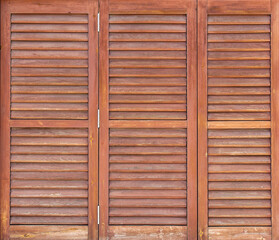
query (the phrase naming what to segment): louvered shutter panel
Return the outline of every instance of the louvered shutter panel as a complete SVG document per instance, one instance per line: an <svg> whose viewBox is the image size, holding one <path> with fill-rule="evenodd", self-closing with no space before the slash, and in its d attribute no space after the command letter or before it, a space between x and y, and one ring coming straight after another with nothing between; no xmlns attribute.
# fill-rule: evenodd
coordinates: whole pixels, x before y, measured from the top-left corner
<svg viewBox="0 0 279 240"><path fill-rule="evenodd" d="M205 68L199 70L199 117L205 121L199 124L199 187L200 191L199 200L199 239L271 239L272 216L271 191L272 193L271 170L272 153L271 144L272 139L271 128L271 102L271 96L272 87L271 74L271 29L270 1L255 3L251 1L243 1L242 8L229 3L224 4L219 1L200 1L200 6L199 41L199 64Z"/></svg>
<svg viewBox="0 0 279 240"><path fill-rule="evenodd" d="M194 1L170 4L166 1L153 1L153 8L146 8L145 3L122 1L105 1L101 3L100 56L100 82L102 91L100 98L100 172L100 239L119 239L130 238L134 239L157 238L175 239L196 238L196 232L196 154L196 133L195 129L196 119L196 96L195 57L194 53L195 43L195 27ZM193 193L189 198L189 191Z"/></svg>
<svg viewBox="0 0 279 240"><path fill-rule="evenodd" d="M92 120L94 111L97 120L97 98L91 97L95 93L93 87L97 83L96 75L97 69L93 59L97 62L96 53L91 50L94 39L92 32L93 22L89 14L93 14L93 6L85 2L83 7L77 5L67 6L61 1L54 1L44 8L33 3L25 2L25 7L17 1L5 5L4 12L5 24L9 27L3 27L6 35L10 35L9 42L3 47L6 54L2 86L8 93L4 101L11 106L4 106L6 113L2 114L2 119L9 115L4 130L11 139L3 139L6 143L1 146L11 150L3 158L10 170L10 201L9 218L10 230L9 237L2 232L2 239L17 239L22 237L31 236L35 239L51 239L51 235L58 239L86 239L95 239L98 234L96 229L97 219L97 189L92 187L97 185L97 172L94 180L92 168L96 166L97 158L91 151L97 149L96 120Z"/></svg>

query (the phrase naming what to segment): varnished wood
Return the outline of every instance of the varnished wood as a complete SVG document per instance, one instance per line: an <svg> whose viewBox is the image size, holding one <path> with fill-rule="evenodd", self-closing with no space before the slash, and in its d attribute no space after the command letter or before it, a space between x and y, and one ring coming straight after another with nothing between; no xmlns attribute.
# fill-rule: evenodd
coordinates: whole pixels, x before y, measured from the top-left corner
<svg viewBox="0 0 279 240"><path fill-rule="evenodd" d="M187 160L187 224L187 239L197 239L198 225L198 215L197 211L198 207L198 184L197 182L198 178L197 174L198 170L197 153L198 150L197 141L198 140L197 135L198 120L197 115L198 80L197 69L197 27L197 13L195 10L197 7L197 2L191 1L191 4L187 10L187 41L187 76L188 74L187 83L187 104L188 108L187 115Z"/></svg>
<svg viewBox="0 0 279 240"><path fill-rule="evenodd" d="M252 0L241 0L233 1L235 0L230 1L214 0L208 0L208 13L211 14L269 14L271 11L271 1L269 0L264 0L257 2L256 2Z"/></svg>
<svg viewBox="0 0 279 240"><path fill-rule="evenodd" d="M9 126L10 112L10 107L8 99L10 98L10 74L9 70L10 66L10 61L6 61L10 58L10 17L7 2L1 1L1 66L1 159L0 163L1 175L1 190L0 194L1 210L0 237L0 238L4 240L8 240L10 231L9 229L10 219L10 155L10 130Z"/></svg>
<svg viewBox="0 0 279 240"><path fill-rule="evenodd" d="M198 1L198 64L198 239L202 240L207 239L208 215L208 198L207 179L208 175L207 170L207 46L207 0Z"/></svg>
<svg viewBox="0 0 279 240"><path fill-rule="evenodd" d="M14 225L12 226L11 227L11 232L10 239L13 240L17 240L32 237L33 239L44 240L52 239L54 238L58 240L71 239L75 239L77 238L81 240L85 240L88 239L88 227L86 226L74 226L76 227L70 226L39 226L18 225Z"/></svg>
<svg viewBox="0 0 279 240"><path fill-rule="evenodd" d="M98 172L98 161L99 163L98 154L98 91L98 48L97 50L98 42L98 0L94 0L89 2L88 21L89 21L88 26L89 31L88 36L88 49L89 47L88 56L88 66L89 64L88 73L88 83L89 81L88 87L89 97L88 102L89 108L88 131L89 131L88 140L89 145L88 164L88 231L88 239L98 239L99 234L98 223L98 204L99 206L98 196L99 192L98 187L99 186L98 179L99 181Z"/></svg>
<svg viewBox="0 0 279 240"><path fill-rule="evenodd" d="M272 123L270 97L271 92L270 87L270 58L272 58L270 43L270 22L271 4L269 0L256 3L248 0L235 2L231 1L207 0L209 1L201 1L198 9L203 25L198 25L199 37L201 44L198 49L204 54L198 54L201 59L199 69L202 73L204 86L200 85L199 101L203 99L203 103L198 110L204 109L203 114L199 114L199 124L205 124L203 138L199 138L199 145L200 149L205 148L203 157L204 161L198 163L204 168L199 181L200 187L203 191L201 195L203 204L198 206L199 211L203 210L199 220L205 228L199 232L200 239L231 239L238 238L242 239L255 238L271 238L270 232L265 234L266 229L271 226L271 172L272 146L270 142ZM267 226L267 228L248 228L251 226ZM255 84L251 83L252 79L256 79ZM262 61L267 61L264 66ZM253 132L258 132L254 137ZM199 154L203 154L199 149ZM259 84L258 80L263 83Z"/></svg>
<svg viewBox="0 0 279 240"><path fill-rule="evenodd" d="M279 190L277 182L278 182L278 177L279 155L278 149L277 147L279 139L279 131L277 122L279 117L279 111L278 107L276 103L279 98L278 88L279 90L278 77L278 68L276 67L279 62L278 48L279 28L278 20L279 16L279 2L274 0L272 3L272 8L271 21L272 25L271 46L271 54L272 58L271 63L271 89L272 87L271 96L271 145L272 153L271 157L272 161L271 160L271 165L272 173L271 171L272 181L272 226L271 231L272 235L272 239L276 239L279 238L279 207L277 203L279 200Z"/></svg>
<svg viewBox="0 0 279 240"><path fill-rule="evenodd" d="M99 142L99 182L99 196L100 214L99 237L100 240L106 240L108 235L109 207L109 187L108 189L109 183L109 114L108 110L109 106L109 93L109 56L108 52L109 30L109 0L104 0L100 2L100 25L103 25L100 29L99 38L99 84L100 88L99 97L100 119Z"/></svg>
<svg viewBox="0 0 279 240"><path fill-rule="evenodd" d="M110 228L109 237L111 240L132 239L138 240L147 238L151 240L155 240L161 237L163 232L164 238L166 238L170 240L177 240L188 239L187 236L187 227L173 226L135 226L137 227L131 226L113 226L111 227Z"/></svg>
<svg viewBox="0 0 279 240"><path fill-rule="evenodd" d="M260 240L261 239L271 239L271 228L269 227L244 227L238 226L240 227L226 227L220 228L210 227L209 230L209 239L220 240L218 239L226 240L231 239L229 240L236 239L235 240L256 239Z"/></svg>
<svg viewBox="0 0 279 240"><path fill-rule="evenodd" d="M24 2L15 0L6 4L5 12L2 16L7 18L1 28L9 32L10 20L12 20L11 33L11 44L10 37L0 37L5 40L2 48L6 54L5 59L10 59L10 49L12 59L11 78L11 116L9 109L10 90L9 61L2 65L1 74L5 73L5 81L1 82L4 94L0 94L7 106L0 106L6 131L1 131L1 146L6 148L4 164L1 173L1 185L5 186L5 195L1 193L1 211L3 205L7 209L1 213L1 239L9 239L9 220L11 224L29 224L24 236L34 235L38 239L49 238L48 232L41 227L41 232L31 233L35 229L34 224L60 224L89 225L89 228L78 227L74 230L66 229L62 235L56 234L57 229L49 229L58 238L74 238L76 234L80 234L79 238L97 239L98 235L97 214L98 195L97 120L98 91L97 80L97 21L98 1L93 1L78 3L74 1L69 2L55 1L40 3L33 1ZM8 154L10 134L6 134L12 130L25 128L25 136L29 130L32 136L25 140L18 136L11 136L11 152ZM20 201L32 197L38 207L30 209ZM89 134L76 131L78 138L71 136L67 129L78 129L76 128L89 129ZM3 204L2 200L7 201L10 195L6 193L11 183L11 209L8 203ZM46 184L51 180L64 181L55 183L64 185L63 189L58 186ZM87 197L87 184L89 176L89 204L84 204ZM87 85L90 90L89 99L91 107L87 108ZM53 137L46 139L45 131L50 131ZM37 64L29 57L42 59ZM64 139L58 138L56 134L66 134ZM75 206L68 211L66 207L72 204ZM11 236L14 237L16 229L12 228ZM50 208L56 204L61 205L57 208ZM40 12L40 15L30 15L31 10L33 14ZM34 129L40 130L33 136ZM12 182L8 179L4 176L11 176ZM20 199L14 206L14 199ZM73 59L83 59L80 63ZM28 90L24 87L28 85L32 87ZM91 146L88 151L87 146L89 142ZM86 121L75 121L82 118ZM80 136L85 137L82 143ZM88 21L87 13L91 17ZM58 41L65 41L64 45ZM62 165L58 165L63 162L67 165ZM22 205L18 209L17 204ZM55 165L50 166L47 162ZM24 14L13 14L20 12ZM87 80L89 76L89 87ZM32 45L29 41L34 41ZM11 165L9 160L11 155Z"/></svg>

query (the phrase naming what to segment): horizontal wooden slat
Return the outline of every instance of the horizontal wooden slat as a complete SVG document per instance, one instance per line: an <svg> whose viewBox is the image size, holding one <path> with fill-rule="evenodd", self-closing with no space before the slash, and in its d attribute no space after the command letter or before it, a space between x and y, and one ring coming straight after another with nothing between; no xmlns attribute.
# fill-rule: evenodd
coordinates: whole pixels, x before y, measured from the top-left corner
<svg viewBox="0 0 279 240"><path fill-rule="evenodd" d="M181 225L185 226L187 222L185 217L110 217L110 225Z"/></svg>
<svg viewBox="0 0 279 240"><path fill-rule="evenodd" d="M43 224L87 224L88 212L88 158L87 154L88 150L88 132L86 128L78 128L72 124L77 124L76 120L69 125L61 122L61 128L55 128L44 125L44 122L37 122L40 126L30 126L33 122L24 120L23 123L29 123L23 127L11 128L11 215L11 224L27 224L32 225ZM59 122L53 120L53 126L59 126Z"/></svg>
<svg viewBox="0 0 279 240"><path fill-rule="evenodd" d="M219 121L217 122L213 121L209 121L208 124L208 129L269 129L270 127L271 126L269 121L229 121Z"/></svg>
<svg viewBox="0 0 279 240"><path fill-rule="evenodd" d="M109 127L112 128L156 128L187 128L187 121L166 121L160 120L162 121L142 120L131 120L133 121L123 120L119 121L115 120L110 120L109 123Z"/></svg>

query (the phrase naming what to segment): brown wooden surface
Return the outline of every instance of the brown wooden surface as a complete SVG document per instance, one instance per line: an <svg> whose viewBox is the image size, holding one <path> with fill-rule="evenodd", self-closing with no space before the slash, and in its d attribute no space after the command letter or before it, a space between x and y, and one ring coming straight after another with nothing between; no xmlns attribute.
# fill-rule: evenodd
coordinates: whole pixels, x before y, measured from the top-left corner
<svg viewBox="0 0 279 240"><path fill-rule="evenodd" d="M111 226L109 229L109 239L114 240L125 240L132 239L136 240L145 239L155 240L160 239L179 240L183 240L187 239L187 228L179 226Z"/></svg>
<svg viewBox="0 0 279 240"><path fill-rule="evenodd" d="M278 0L253 1L249 0L208 0L148 1L108 0L100 1L100 35L98 48L97 27L98 0L78 1L47 0L43 2L13 0L1 2L1 150L0 173L1 239L99 239L277 239L279 235L278 225L277 135L278 95L277 90ZM100 111L100 136L98 140L97 118L98 100ZM97 217L98 201L100 206L100 225L98 230Z"/></svg>
<svg viewBox="0 0 279 240"><path fill-rule="evenodd" d="M187 160L188 158L187 165L187 212L188 210L187 217L188 215L187 224L187 235L188 239L197 239L198 223L198 213L197 215L198 207L197 209L198 202L197 198L198 194L197 173L198 169L197 154L197 129L198 125L197 118L197 98L198 94L197 63L197 22L197 14L195 10L197 7L197 2L191 1L188 9L187 18L188 22L187 27L187 50L187 69L188 73L187 90L187 103L188 108L187 113L188 114L187 119L188 123L187 130Z"/></svg>
<svg viewBox="0 0 279 240"><path fill-rule="evenodd" d="M206 31L207 27L207 0L198 1L198 67L198 132L198 239L207 239L208 213L208 205L207 172L207 47L207 35Z"/></svg>
<svg viewBox="0 0 279 240"><path fill-rule="evenodd" d="M47 239L52 235L59 239L76 239L76 237L94 239L98 238L97 210L98 200L98 149L97 113L98 103L98 54L97 21L98 1L84 1L80 2L56 0L42 3L37 1L2 1L2 18L6 18L1 27L2 31L2 50L5 55L5 64L1 64L1 126L5 126L1 131L1 147L6 148L1 153L1 229L1 239L18 239L32 236L36 239ZM73 226L52 227L48 224L65 224ZM12 224L28 224L28 226L18 227ZM37 227L38 223L46 226ZM9 76L11 63L11 80ZM11 229L9 226L11 213ZM9 178L11 169L11 182ZM10 129L12 134L10 139ZM11 193L9 189L11 183Z"/></svg>
<svg viewBox="0 0 279 240"><path fill-rule="evenodd" d="M98 239L99 234L98 231L98 208L99 200L98 202L99 193L98 188L99 184L98 171L98 128L98 95L99 91L98 86L98 0L94 0L89 2L89 13L88 11L89 22L88 26L89 30L89 40L88 65L89 63L88 74L89 74L88 78L89 86L88 84L89 100L88 98L89 112L88 127L89 133L88 140L89 144L88 175L88 192L89 190L88 199L88 239Z"/></svg>
<svg viewBox="0 0 279 240"><path fill-rule="evenodd" d="M99 239L103 240L107 239L108 229L108 208L109 204L108 199L109 190L108 185L109 173L108 168L109 170L109 114L108 110L109 106L109 102L108 95L109 87L108 83L109 79L109 73L108 69L109 63L108 52L109 54L108 45L108 38L109 16L108 10L109 6L109 0L104 0L100 2L100 22L101 26L99 36L99 84L100 88L99 97L100 121L99 138L99 196L100 216L99 235Z"/></svg>
<svg viewBox="0 0 279 240"><path fill-rule="evenodd" d="M44 226L40 225L36 226L20 225L12 225L11 227L11 231L10 240L31 239L38 240L42 240L57 239L57 240L74 239L84 240L88 239L88 227L86 226Z"/></svg>
<svg viewBox="0 0 279 240"><path fill-rule="evenodd" d="M10 97L10 74L9 70L10 66L10 62L6 60L10 58L10 18L8 10L7 2L1 2L1 67L1 159L0 163L1 175L1 190L0 194L1 204L1 219L0 238L4 240L8 240L9 238L10 207L10 140L9 142L10 136L9 122L10 116L10 106L7 101Z"/></svg>
<svg viewBox="0 0 279 240"><path fill-rule="evenodd" d="M271 89L272 87L271 96L271 157L272 161L271 162L272 192L271 191L272 197L272 239L279 239L279 208L278 204L279 199L278 176L279 156L278 147L279 136L278 121L279 113L278 104L279 95L278 90L279 86L278 79L278 68L277 68L279 61L278 49L279 27L279 1L272 1L272 5L271 28L272 32L271 45L271 57L272 55L271 64Z"/></svg>
<svg viewBox="0 0 279 240"><path fill-rule="evenodd" d="M196 52L195 1L182 1L178 8L177 3L149 1L147 9L145 2L132 1L102 1L100 6L101 18L100 47L100 111L101 115L100 138L100 202L101 206L100 229L100 238L103 239L116 228L129 238L129 228L123 226L133 224L135 229L141 225L184 225L189 224L191 230L187 234L189 239L196 238L197 213L196 146L197 137L196 126L197 112L196 103L197 92L196 79ZM188 158L186 166L186 127L187 131ZM186 190L190 196L187 200L188 218L186 210ZM186 174L188 168L188 180L186 189Z"/></svg>
<svg viewBox="0 0 279 240"><path fill-rule="evenodd" d="M198 49L200 58L199 65L199 108L199 192L199 239L271 239L271 170L271 154L274 154L271 143L274 136L271 132L272 116L271 97L272 86L271 75L271 35L271 4L269 0L257 2L247 0L239 1L229 1L209 0L199 2L198 38L200 42Z"/></svg>
<svg viewBox="0 0 279 240"><path fill-rule="evenodd" d="M210 227L208 231L209 231L209 239L212 240L244 240L248 239L259 240L265 239L266 240L271 240L271 228L269 227L244 227L238 226L240 227L228 227L218 228Z"/></svg>

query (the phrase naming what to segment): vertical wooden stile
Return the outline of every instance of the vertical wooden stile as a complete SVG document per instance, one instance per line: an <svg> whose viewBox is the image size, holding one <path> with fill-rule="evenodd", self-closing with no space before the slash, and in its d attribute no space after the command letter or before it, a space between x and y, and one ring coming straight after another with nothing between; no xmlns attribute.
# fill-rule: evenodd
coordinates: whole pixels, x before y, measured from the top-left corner
<svg viewBox="0 0 279 240"><path fill-rule="evenodd" d="M99 93L98 84L98 4L99 4L98 0L93 0L89 2L89 8L88 15L89 21L88 25L89 31L89 37L88 63L89 67L88 68L88 86L89 98L88 102L89 108L89 112L88 127L89 131L88 138L89 142L88 179L88 189L89 193L88 200L88 238L93 240L98 239L98 197L99 199L98 190L99 182L98 174L99 170L98 165L98 101L98 91Z"/></svg>
<svg viewBox="0 0 279 240"><path fill-rule="evenodd" d="M6 100L10 98L10 70L9 72L10 64L6 59L10 59L10 15L8 11L8 3L1 1L1 63L5 63L7 65L2 64L1 67L1 144L0 159L1 157L0 166L1 173L0 198L1 213L0 232L0 238L4 240L8 240L9 238L10 209L10 139L10 130L9 126L10 112L10 106L9 101Z"/></svg>
<svg viewBox="0 0 279 240"><path fill-rule="evenodd" d="M99 138L99 170L100 168L99 177L99 196L100 214L99 235L99 239L103 240L107 239L108 225L108 180L109 144L109 114L107 110L109 107L108 90L109 92L108 79L108 38L108 8L109 10L108 0L100 1L100 22L99 45L99 84L100 88L99 97L100 121Z"/></svg>
<svg viewBox="0 0 279 240"><path fill-rule="evenodd" d="M198 31L198 49L197 47L198 55L198 235L199 239L207 239L207 230L208 222L207 224L208 214L207 177L207 70L207 36L206 32L207 26L207 0L198 1Z"/></svg>
<svg viewBox="0 0 279 240"><path fill-rule="evenodd" d="M191 1L187 15L187 43L188 47L187 56L187 70L188 74L187 79L187 104L188 108L187 113L187 118L188 122L187 131L188 144L187 149L187 172L188 176L187 187L188 204L187 208L188 214L187 213L188 221L188 239L197 239L198 213L197 214L198 196L198 184L197 173L198 169L197 152L198 140L197 135L198 125L197 98L198 94L197 71L197 55L198 57L197 47L198 45L196 35L197 37L197 11L196 13L197 6L195 1Z"/></svg>
<svg viewBox="0 0 279 240"><path fill-rule="evenodd" d="M279 118L279 109L278 105L279 99L279 71L278 67L279 63L279 10L279 1L272 0L271 7L272 7L271 20L271 75L271 156L272 162L271 166L272 172L271 171L272 191L272 229L271 231L273 240L278 239L279 237L279 188L278 184L279 180L279 150L278 146L279 142L279 128L278 124Z"/></svg>

